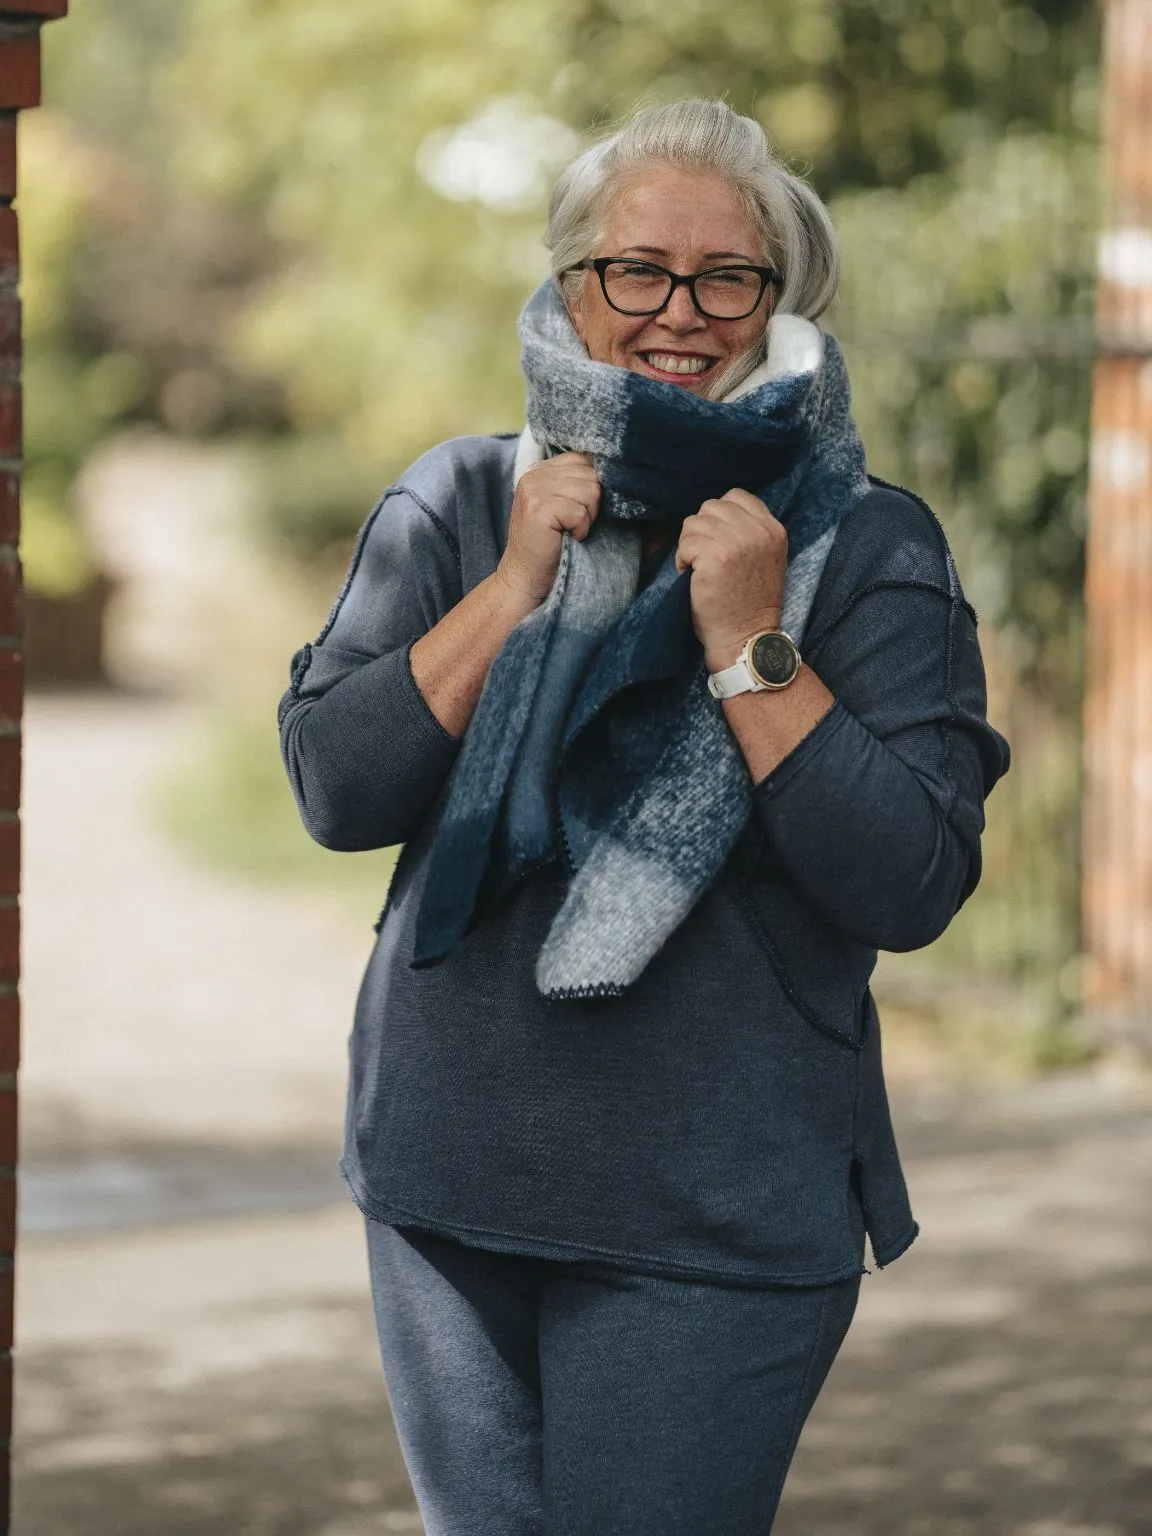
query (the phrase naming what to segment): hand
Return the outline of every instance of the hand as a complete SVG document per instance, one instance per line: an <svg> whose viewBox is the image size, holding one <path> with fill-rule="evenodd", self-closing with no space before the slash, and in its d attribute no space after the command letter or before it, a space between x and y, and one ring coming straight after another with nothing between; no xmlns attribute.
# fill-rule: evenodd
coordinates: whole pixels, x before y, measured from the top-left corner
<svg viewBox="0 0 1152 1536"><path fill-rule="evenodd" d="M690 600L694 631L705 649L706 662L711 672L735 663L745 640L756 631L780 626L787 561L787 533L763 501L739 487L718 498L704 502L698 513L684 519L676 553L676 570L691 569Z"/></svg>
<svg viewBox="0 0 1152 1536"><path fill-rule="evenodd" d="M518 600L536 607L548 594L556 574L565 530L578 540L585 539L599 511L601 485L588 453L566 452L544 460L526 470L517 483L511 513L506 547L494 573Z"/></svg>

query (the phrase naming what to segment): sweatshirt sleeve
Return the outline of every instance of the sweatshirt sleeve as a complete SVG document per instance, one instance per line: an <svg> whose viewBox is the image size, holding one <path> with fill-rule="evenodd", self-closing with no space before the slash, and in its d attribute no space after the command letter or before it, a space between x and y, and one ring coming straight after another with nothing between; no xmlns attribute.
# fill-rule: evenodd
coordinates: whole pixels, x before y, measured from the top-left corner
<svg viewBox="0 0 1152 1536"><path fill-rule="evenodd" d="M779 866L828 922L868 947L900 951L923 947L939 936L979 881L984 798L1009 765L1008 743L987 723L985 679L973 612L962 598L928 583L895 583L866 587L815 643L809 662L837 698L835 706L771 774L754 787L754 805L766 838L765 859Z"/></svg>
<svg viewBox="0 0 1152 1536"><path fill-rule="evenodd" d="M435 718L416 685L409 663L409 650L462 596L458 549L449 531L424 503L399 487L386 492L362 528L345 582L320 637L293 656L290 685L278 705L282 754L303 823L316 842L338 851L364 851L407 841L433 804L453 764L460 743Z"/></svg>

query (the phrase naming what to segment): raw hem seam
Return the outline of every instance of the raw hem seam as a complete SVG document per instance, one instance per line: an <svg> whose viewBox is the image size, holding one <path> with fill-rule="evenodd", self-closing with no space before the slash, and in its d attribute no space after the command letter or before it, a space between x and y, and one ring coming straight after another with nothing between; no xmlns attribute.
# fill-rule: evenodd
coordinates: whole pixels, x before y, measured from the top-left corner
<svg viewBox="0 0 1152 1536"><path fill-rule="evenodd" d="M873 1255L878 1268L884 1268L902 1255L911 1245L918 1235L920 1230L919 1224L913 1220L912 1225L896 1243L886 1245L882 1255L873 1246Z"/></svg>
<svg viewBox="0 0 1152 1536"><path fill-rule="evenodd" d="M623 1267L644 1266L649 1271L672 1278L717 1283L741 1283L753 1285L811 1287L831 1284L868 1273L862 1263L846 1265L832 1271L794 1276L735 1269L717 1270L686 1264L677 1264L642 1254L636 1254L590 1244L577 1244L443 1221L393 1205L386 1206L371 1199L352 1176L343 1158L338 1168L357 1206L366 1217L390 1225L412 1225L475 1246L489 1246L500 1252L526 1253L532 1256L576 1262L614 1261ZM552 1250L572 1249L571 1259Z"/></svg>

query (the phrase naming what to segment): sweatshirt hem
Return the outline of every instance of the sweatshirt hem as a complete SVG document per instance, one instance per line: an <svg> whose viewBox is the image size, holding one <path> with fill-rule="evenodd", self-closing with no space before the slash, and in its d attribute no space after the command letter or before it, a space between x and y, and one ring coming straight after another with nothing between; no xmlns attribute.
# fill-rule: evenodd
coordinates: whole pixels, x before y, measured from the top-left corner
<svg viewBox="0 0 1152 1536"><path fill-rule="evenodd" d="M615 1268L696 1282L750 1286L815 1287L861 1277L868 1272L862 1261L829 1271L785 1274L732 1267L723 1269L679 1263L647 1254L630 1252L588 1243L570 1243L551 1238L546 1239L519 1232L507 1232L433 1217L373 1198L350 1172L346 1159L340 1159L339 1171L356 1205L367 1218L389 1225L409 1225L476 1247L572 1263L605 1264ZM878 1267L890 1260L876 1257Z"/></svg>
<svg viewBox="0 0 1152 1536"><path fill-rule="evenodd" d="M913 1221L910 1226L897 1241L887 1244L879 1251L873 1246L873 1255L878 1268L886 1267L905 1253L919 1234L920 1228L917 1222Z"/></svg>

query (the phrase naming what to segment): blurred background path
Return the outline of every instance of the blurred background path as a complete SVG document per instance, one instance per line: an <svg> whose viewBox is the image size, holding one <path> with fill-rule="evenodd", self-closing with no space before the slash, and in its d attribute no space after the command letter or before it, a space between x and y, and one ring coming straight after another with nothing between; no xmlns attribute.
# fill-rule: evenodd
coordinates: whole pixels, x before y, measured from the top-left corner
<svg viewBox="0 0 1152 1536"><path fill-rule="evenodd" d="M182 706L108 694L34 696L28 718L25 1154L18 1298L16 1525L18 1536L336 1536L420 1530L378 1369L358 1216L336 1179L345 1033L371 930L313 896L249 888L189 866L151 826L154 781L190 724ZM1152 1532L1152 1134L1139 1083L1085 1072L979 1097L907 1094L898 1118L923 1237L895 1267L866 1277L858 1320L802 1443L777 1529L782 1536L1137 1536Z"/></svg>
<svg viewBox="0 0 1152 1536"><path fill-rule="evenodd" d="M370 908L360 931L306 892L246 885L194 867L154 825L160 784L194 726L193 707L108 692L33 695L27 718L24 997L29 1022L22 1070L24 1149L35 1179L38 1166L60 1157L103 1156L139 1144L234 1142L254 1155L282 1144L332 1147L343 1098L344 1051L359 973L372 942ZM275 741L273 699L265 732Z"/></svg>

